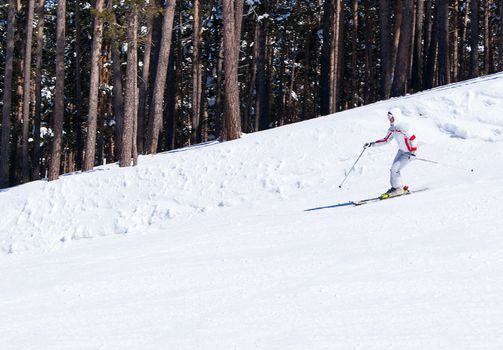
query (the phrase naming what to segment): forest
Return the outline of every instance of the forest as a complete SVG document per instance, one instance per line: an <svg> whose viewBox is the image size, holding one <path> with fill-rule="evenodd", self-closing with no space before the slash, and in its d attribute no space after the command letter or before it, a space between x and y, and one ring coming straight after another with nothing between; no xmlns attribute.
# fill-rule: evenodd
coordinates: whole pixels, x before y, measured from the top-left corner
<svg viewBox="0 0 503 350"><path fill-rule="evenodd" d="M158 153L212 140L228 141L238 139L241 135L334 113L374 102L484 75L503 70L503 49L502 0L203 0L2 0L0 7L0 100L2 114L0 122L0 189L44 178L54 180L64 173L92 170L95 166L116 162L122 167L137 165L139 155Z"/></svg>

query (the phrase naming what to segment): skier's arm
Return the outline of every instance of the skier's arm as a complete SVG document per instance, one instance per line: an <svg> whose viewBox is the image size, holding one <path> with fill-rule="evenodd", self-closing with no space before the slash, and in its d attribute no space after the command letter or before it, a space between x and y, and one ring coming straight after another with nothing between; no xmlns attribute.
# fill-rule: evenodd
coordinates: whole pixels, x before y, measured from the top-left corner
<svg viewBox="0 0 503 350"><path fill-rule="evenodd" d="M388 143L393 139L394 135L394 133L390 127L390 130L389 128L385 137L374 142L373 141L373 146L380 146L384 145Z"/></svg>

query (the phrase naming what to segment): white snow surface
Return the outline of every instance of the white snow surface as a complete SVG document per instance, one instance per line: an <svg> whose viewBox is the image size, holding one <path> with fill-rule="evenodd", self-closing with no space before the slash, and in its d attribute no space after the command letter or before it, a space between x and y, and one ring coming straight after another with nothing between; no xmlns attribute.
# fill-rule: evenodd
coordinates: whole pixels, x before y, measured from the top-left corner
<svg viewBox="0 0 503 350"><path fill-rule="evenodd" d="M503 74L497 74L246 136L239 140L225 143L214 142L153 156L140 157L138 167L120 169L114 164L95 168L94 172L69 174L54 182L39 181L0 191L0 349L299 349L503 349ZM349 201L377 196L389 187L389 167L396 151L396 143L366 151L342 188L338 187L362 150L363 143L384 137L388 126L386 111L394 106L402 109L404 119L413 126L419 142L418 157L441 163L414 162L402 172L411 189L429 188L424 192L358 207L347 206Z"/></svg>

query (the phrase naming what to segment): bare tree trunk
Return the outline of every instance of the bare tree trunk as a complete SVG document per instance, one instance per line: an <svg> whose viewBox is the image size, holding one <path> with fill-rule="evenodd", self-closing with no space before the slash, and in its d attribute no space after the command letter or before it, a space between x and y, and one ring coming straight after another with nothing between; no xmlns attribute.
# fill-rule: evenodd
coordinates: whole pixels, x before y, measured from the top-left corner
<svg viewBox="0 0 503 350"><path fill-rule="evenodd" d="M157 70L155 83L149 120L148 136L147 143L146 152L152 154L156 154L163 117L163 103L170 49L171 47L172 32L176 0L168 0L164 11L164 15L162 27L162 37L161 44L157 66Z"/></svg>
<svg viewBox="0 0 503 350"><path fill-rule="evenodd" d="M357 106L359 102L358 103L359 91L359 81L360 81L358 72L359 72L357 64L358 50L358 35L359 25L358 21L359 11L359 0L353 0L353 20L352 43L352 50L351 57L352 59L351 64L353 76L352 79L352 106Z"/></svg>
<svg viewBox="0 0 503 350"><path fill-rule="evenodd" d="M320 81L320 111L321 115L328 115L330 110L330 61L330 48L331 24L333 21L332 0L325 0L324 5L323 20L322 24L323 32L323 41L321 54Z"/></svg>
<svg viewBox="0 0 503 350"><path fill-rule="evenodd" d="M119 50L119 43L112 41L110 45L111 50L112 62L113 87L112 96L113 112L115 123L115 141L114 154L113 156L115 161L119 161L121 153L121 147L123 128L123 112L124 106L122 68L121 56ZM113 11L113 0L108 0L107 6L107 10L111 12ZM110 24L113 27L118 25L115 14Z"/></svg>
<svg viewBox="0 0 503 350"><path fill-rule="evenodd" d="M484 69L483 74L485 75L490 74L491 70L491 54L492 48L490 44L491 32L491 25L489 20L490 14L490 0L486 0L483 4L483 8L484 14L483 12L484 24Z"/></svg>
<svg viewBox="0 0 503 350"><path fill-rule="evenodd" d="M391 74L391 91L393 91L393 85L397 83L394 82L396 81L397 59L399 48L402 32L401 33L403 23L404 11L404 0L396 0L395 9L395 16L393 34L392 51ZM411 20L407 17L407 21Z"/></svg>
<svg viewBox="0 0 503 350"><path fill-rule="evenodd" d="M295 114L296 109L295 106L295 101L293 98L293 93L295 88L295 84L296 66L295 59L293 59L292 62L289 81L289 87L287 92L286 109L286 121L290 123L293 122L297 122Z"/></svg>
<svg viewBox="0 0 503 350"><path fill-rule="evenodd" d="M376 101L376 96L375 85L368 82L375 82L375 65L373 57L374 55L374 49L372 44L375 40L375 27L376 23L372 12L376 10L366 5L364 14L365 18L365 40L367 44L365 51L365 77L366 83L364 87L364 104L367 104Z"/></svg>
<svg viewBox="0 0 503 350"><path fill-rule="evenodd" d="M44 10L45 0L39 0L37 11L37 43L35 55L36 55L35 82L35 102L34 125L34 139L32 163L32 177L34 181L40 179L40 144L41 136L40 138L41 120L41 104L42 66L43 57L44 35Z"/></svg>
<svg viewBox="0 0 503 350"><path fill-rule="evenodd" d="M246 76L249 77L246 83L247 89L245 105L244 111L242 117L242 128L245 133L250 132L254 132L254 123L252 123L251 112L253 108L254 104L254 96L256 92L257 65L256 64L257 57L258 39L258 23L255 22L250 25L253 27L248 30L248 36L247 40L250 51ZM253 47L249 44L252 43Z"/></svg>
<svg viewBox="0 0 503 350"><path fill-rule="evenodd" d="M115 133L116 137L115 154L115 158L117 161L120 159L123 129L124 119L124 113L123 109L124 103L123 91L121 61L119 49L115 43L112 43L111 46L112 54L112 58L113 80L114 86L112 99L115 123Z"/></svg>
<svg viewBox="0 0 503 350"><path fill-rule="evenodd" d="M83 165L83 156L84 150L82 130L82 93L81 64L82 58L81 39L82 33L80 13L80 5L81 1L77 0L75 3L75 54L75 105L75 125L74 125L76 141L76 164L78 169L82 169Z"/></svg>
<svg viewBox="0 0 503 350"><path fill-rule="evenodd" d="M167 88L169 92L166 104L166 123L168 127L166 134L166 141L167 149L171 150L175 148L176 129L176 118L178 114L178 103L180 84L176 84L181 75L181 66L177 60L179 55L174 53L178 51L178 46L176 50L171 50L169 55L168 66ZM175 45L175 35L172 36L173 45Z"/></svg>
<svg viewBox="0 0 503 350"><path fill-rule="evenodd" d="M267 129L269 122L269 98L267 86L267 82L268 70L266 62L267 38L267 27L266 20L263 20L257 24L257 35L256 52L257 56L256 61L256 90L257 98L255 116L255 131Z"/></svg>
<svg viewBox="0 0 503 350"><path fill-rule="evenodd" d="M146 27L147 31L146 37L144 43L145 48L144 50L142 72L142 77L140 83L139 92L138 111L137 134L137 147L138 153L142 154L144 153L145 135L145 126L146 104L150 74L150 70L152 49L152 39L153 23L154 19L152 14L148 14Z"/></svg>
<svg viewBox="0 0 503 350"><path fill-rule="evenodd" d="M344 9L342 0L332 0L333 12L334 16L331 31L331 42L330 47L331 47L330 70L330 82L329 89L330 93L329 102L329 113L336 113L339 101L341 86L341 79L340 79L343 54L342 42L343 38L343 17Z"/></svg>
<svg viewBox="0 0 503 350"><path fill-rule="evenodd" d="M422 76L423 78L424 56L423 30L424 26L424 11L425 1L417 1L416 20L416 25L414 45L414 54L412 69L412 85L413 89L417 91L422 89L423 85Z"/></svg>
<svg viewBox="0 0 503 350"><path fill-rule="evenodd" d="M138 110L139 90L137 87L137 82L136 80L135 91L134 89L135 94L134 99L134 112L135 114L133 120L133 125L132 146L132 160L133 166L137 166L138 164L138 147L137 142L134 141L137 140L138 134Z"/></svg>
<svg viewBox="0 0 503 350"><path fill-rule="evenodd" d="M412 11L411 17L412 15L411 35L410 52L408 60L407 71L407 83L406 81L407 87L406 85L407 92L411 86L412 72L413 59L414 57L415 37L416 23L417 17L416 12L416 8L414 4L415 1L413 0Z"/></svg>
<svg viewBox="0 0 503 350"><path fill-rule="evenodd" d="M465 13L463 21L462 42L462 47L460 67L460 73L462 80L467 78L471 75L467 72L468 70L467 54L468 34L469 29L470 7L470 2L465 2Z"/></svg>
<svg viewBox="0 0 503 350"><path fill-rule="evenodd" d="M12 84L13 70L14 48L14 40L16 24L15 20L16 8L16 0L9 0L7 27L7 35L5 59L5 67L3 91L2 125L0 151L0 188L4 188L9 186L9 157L10 149L9 145L10 141L10 122L12 102Z"/></svg>
<svg viewBox="0 0 503 350"><path fill-rule="evenodd" d="M65 52L66 0L59 0L57 8L56 43L56 72L55 95L53 119L53 127L54 135L52 148L51 163L49 169L48 180L50 181L58 179L60 171L61 162L62 142L64 111L64 83L65 73L64 68Z"/></svg>
<svg viewBox="0 0 503 350"><path fill-rule="evenodd" d="M193 75L192 104L191 136L191 143L194 144L200 142L201 138L200 124L201 110L202 86L202 80L201 57L200 51L201 37L200 0L194 0L193 19L194 24L193 27L193 46L192 71Z"/></svg>
<svg viewBox="0 0 503 350"><path fill-rule="evenodd" d="M237 10L232 0L223 0L224 46L224 59L225 81L225 99L223 125L221 137L223 141L233 140L240 138L241 133L240 110L238 72L239 48L236 48L240 41L236 42L238 28L238 24L236 18L242 14L236 14Z"/></svg>
<svg viewBox="0 0 503 350"><path fill-rule="evenodd" d="M389 8L390 4L388 0L379 0L379 11L380 31L381 49L380 53L381 65L381 99L387 99L390 97L392 77L392 70L393 54L391 37L390 12Z"/></svg>
<svg viewBox="0 0 503 350"><path fill-rule="evenodd" d="M132 4L132 8L128 9L130 13L128 17L127 42L128 46L127 59L126 84L124 103L124 120L121 146L121 156L119 160L119 167L132 166L133 146L133 138L135 125L135 121L137 117L137 106L136 102L137 92L137 42L138 20L138 5Z"/></svg>
<svg viewBox="0 0 503 350"><path fill-rule="evenodd" d="M90 87L89 100L88 125L83 170L88 171L93 169L95 162L96 140L98 105L99 81L99 76L101 52L103 21L100 16L103 10L104 0L96 0L96 10L97 14L94 19L94 24L92 45L91 52L91 64Z"/></svg>
<svg viewBox="0 0 503 350"><path fill-rule="evenodd" d="M423 80L426 88L428 89L434 87L437 68L438 46L438 28L439 30L438 21L435 13L435 18L432 20L431 33L429 37L429 43L427 55L427 61L425 67ZM433 15L430 12L429 16Z"/></svg>
<svg viewBox="0 0 503 350"><path fill-rule="evenodd" d="M452 14L453 22L453 30L452 43L453 41L452 48L453 52L452 55L451 78L451 82L456 82L460 79L458 78L459 66L459 0L455 0L453 6L453 16Z"/></svg>
<svg viewBox="0 0 503 350"><path fill-rule="evenodd" d="M471 41L470 70L470 77L473 78L477 77L479 74L479 50L478 46L479 34L479 22L478 24L479 11L478 0L471 0L471 12L470 16L471 26Z"/></svg>
<svg viewBox="0 0 503 350"><path fill-rule="evenodd" d="M215 109L215 137L218 138L220 137L222 129L223 111L223 102L222 104L223 98L223 65L224 67L223 58L224 55L223 50L223 36L220 41L220 47L217 60L216 67L217 75L216 86Z"/></svg>
<svg viewBox="0 0 503 350"><path fill-rule="evenodd" d="M22 167L22 182L26 182L30 181L30 165L28 147L28 139L29 135L31 90L31 67L33 26L35 0L28 0L26 31L24 54L23 83L23 100L22 137L21 141L22 147L21 159Z"/></svg>
<svg viewBox="0 0 503 350"><path fill-rule="evenodd" d="M407 19L402 21L400 32L400 37L395 68L395 71L392 89L392 94L395 96L404 95L407 90L407 69L410 55L410 51L412 34L412 23L410 20L413 11L413 0L405 0L403 10L403 17Z"/></svg>
<svg viewBox="0 0 503 350"><path fill-rule="evenodd" d="M303 91L301 119L305 120L309 119L308 114L308 104L309 96L311 89L312 85L309 80L311 68L311 45L312 35L310 30L306 34L304 44L304 55L303 76L304 86Z"/></svg>
<svg viewBox="0 0 503 350"><path fill-rule="evenodd" d="M450 68L449 45L449 20L448 16L449 8L449 4L448 0L439 0L438 5L439 39L439 85L444 85L450 83Z"/></svg>

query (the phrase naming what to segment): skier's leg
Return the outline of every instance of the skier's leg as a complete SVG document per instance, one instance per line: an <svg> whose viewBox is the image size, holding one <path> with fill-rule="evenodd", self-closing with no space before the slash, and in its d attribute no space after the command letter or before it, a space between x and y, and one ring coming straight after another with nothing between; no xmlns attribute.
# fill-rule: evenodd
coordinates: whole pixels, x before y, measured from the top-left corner
<svg viewBox="0 0 503 350"><path fill-rule="evenodd" d="M401 170L410 163L411 160L409 158L408 153L399 150L393 162L392 166L390 170L390 183L393 188L402 188L403 185L401 175Z"/></svg>

